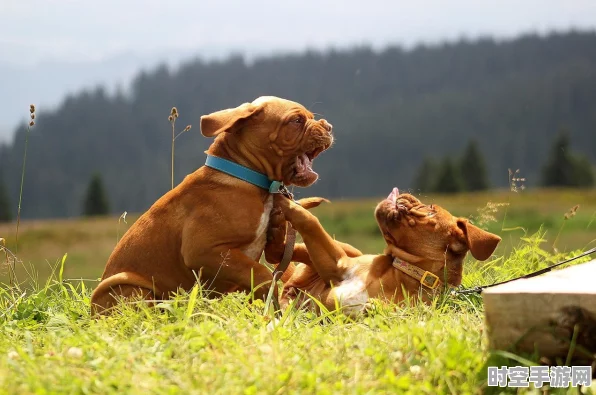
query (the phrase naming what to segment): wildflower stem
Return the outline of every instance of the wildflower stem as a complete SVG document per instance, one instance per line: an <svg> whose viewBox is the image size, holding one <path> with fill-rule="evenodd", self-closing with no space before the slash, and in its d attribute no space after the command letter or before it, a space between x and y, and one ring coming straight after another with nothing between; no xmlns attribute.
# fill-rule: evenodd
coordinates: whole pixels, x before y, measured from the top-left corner
<svg viewBox="0 0 596 395"><path fill-rule="evenodd" d="M18 239L20 223L20 218L22 198L25 172L26 161L27 155L28 141L28 137L31 127L30 123L26 130L25 141L25 148L24 152L21 179L19 199L17 217L17 223L15 241L15 253L18 253Z"/></svg>
<svg viewBox="0 0 596 395"><path fill-rule="evenodd" d="M176 139L181 135L187 131L187 129L184 130L180 132L175 136L174 140Z"/></svg>
<svg viewBox="0 0 596 395"><path fill-rule="evenodd" d="M508 209L510 205L510 194L508 194L507 198L507 202L503 218L502 226L501 231L504 231L505 229L505 223L507 218L508 210Z"/></svg>
<svg viewBox="0 0 596 395"><path fill-rule="evenodd" d="M174 165L175 145L175 137L176 139L175 132L175 121L171 121L172 127L172 143L171 164L171 189L175 188L174 187Z"/></svg>
<svg viewBox="0 0 596 395"><path fill-rule="evenodd" d="M567 221L565 220L564 220L560 228L554 241L552 247L554 252L555 250L555 253L558 253L558 249L556 248L556 244L558 241L560 235Z"/></svg>

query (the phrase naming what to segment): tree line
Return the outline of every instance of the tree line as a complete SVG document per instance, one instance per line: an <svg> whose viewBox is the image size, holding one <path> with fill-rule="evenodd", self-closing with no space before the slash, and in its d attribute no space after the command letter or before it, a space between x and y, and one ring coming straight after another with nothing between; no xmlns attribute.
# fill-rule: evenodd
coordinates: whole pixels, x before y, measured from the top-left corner
<svg viewBox="0 0 596 395"><path fill-rule="evenodd" d="M448 156L439 161L426 157L418 169L414 183L414 193L451 193L484 191L491 188L484 156L478 146L475 139L470 141L459 159ZM593 188L596 183L596 171L586 156L572 151L570 142L569 133L562 130L552 143L549 155L542 166L540 186L548 188L558 187L569 188Z"/></svg>
<svg viewBox="0 0 596 395"><path fill-rule="evenodd" d="M490 189L490 182L488 178L487 169L484 157L475 140L471 140L468 144L460 158L453 159L447 155L442 161L435 161L430 158L425 158L418 170L414 183L414 193L452 193L484 191ZM596 176L593 168L585 156L572 152L568 132L562 131L552 144L550 154L542 169L542 175L541 186L549 187L592 188L595 184ZM85 216L99 216L109 214L110 206L101 175L95 172L91 178L81 205L81 214ZM0 177L0 222L8 222L12 220L7 190Z"/></svg>
<svg viewBox="0 0 596 395"><path fill-rule="evenodd" d="M276 95L300 102L333 123L337 143L314 162L321 180L307 189L295 189L298 196L318 195L333 199L382 196L393 186L413 190L473 190L508 186L505 177L508 169L522 169L529 187L543 184L545 161L562 127L567 130L567 155L561 155L547 173L568 179L575 177L574 185L587 183L589 171L579 174L577 169L591 169L596 161L596 73L596 32L569 32L544 36L528 35L504 42L485 39L448 43L405 50L394 45L377 52L365 46L346 50L313 51L261 58L249 63L239 55L220 61L206 61L196 58L171 69L163 65L151 70L140 71L128 89L109 96L101 86L68 95L54 111L38 110L36 125L30 134L22 206L22 218L68 217L80 215L92 175L100 173L110 213L142 212L170 188L170 144L169 109L176 105L180 112L179 125L195 124L193 129L176 140L175 183L202 165L210 140L200 135L198 124L201 115L250 101L261 95ZM0 145L0 198L10 202L12 214L19 197L26 125L18 126L10 143ZM482 178L475 175L482 166Z"/></svg>

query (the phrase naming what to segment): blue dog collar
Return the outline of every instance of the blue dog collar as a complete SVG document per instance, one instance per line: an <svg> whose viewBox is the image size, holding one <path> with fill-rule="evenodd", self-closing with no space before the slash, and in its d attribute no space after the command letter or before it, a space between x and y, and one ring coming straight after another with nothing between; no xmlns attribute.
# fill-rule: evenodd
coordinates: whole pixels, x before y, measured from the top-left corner
<svg viewBox="0 0 596 395"><path fill-rule="evenodd" d="M207 155L205 165L252 184L269 191L271 193L279 193L282 189L284 183L277 181L271 181L266 175L225 159L209 155Z"/></svg>

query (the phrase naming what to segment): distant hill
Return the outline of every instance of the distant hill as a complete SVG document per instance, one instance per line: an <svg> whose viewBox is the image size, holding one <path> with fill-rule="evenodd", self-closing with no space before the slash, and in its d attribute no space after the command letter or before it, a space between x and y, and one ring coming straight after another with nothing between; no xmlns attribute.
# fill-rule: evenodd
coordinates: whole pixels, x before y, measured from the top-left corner
<svg viewBox="0 0 596 395"><path fill-rule="evenodd" d="M167 60L169 64L178 64L181 60L189 57L188 51L174 50L163 50L158 53L139 53L131 52L123 53L101 60L95 61L74 59L70 61L47 60L40 63L23 65L14 63L14 59L7 57L0 58L0 136L0 141L6 141L12 134L12 129L27 116L28 107L31 102L35 102L39 109L53 110L60 104L59 100L69 92L74 92L81 87L97 85L107 83L106 90L115 91L118 86L126 88L125 84L143 69L154 67L162 61ZM210 59L215 58L224 58L224 51L214 48L204 48L201 53Z"/></svg>
<svg viewBox="0 0 596 395"><path fill-rule="evenodd" d="M520 169L529 186L535 184L554 135L563 127L570 129L573 148L596 161L596 34L571 32L544 37L526 36L501 44L488 39L429 47L421 46L409 51L392 46L378 53L365 47L342 51L313 52L257 59L249 64L239 56L216 62L190 60L173 73L164 66L137 75L130 88L130 95L108 95L100 88L83 91L66 98L56 111L40 113L30 139L23 202L23 217L59 217L80 215L82 196L93 172L102 172L114 213L143 211L169 188L170 132L167 116L172 105L179 109L178 129L193 123L193 130L177 139L176 176L178 181L204 163L204 151L211 142L199 133L199 116L215 110L232 107L262 95L277 95L301 102L333 123L337 139L334 147L317 159L315 166L322 178L311 188L297 190L301 196L316 195L334 198L385 195L394 185L406 190L424 156L458 155L472 136L477 140L485 156L493 186L507 186L507 168ZM24 130L21 126L11 144L0 147L0 164L10 191L13 204L17 202L24 145Z"/></svg>

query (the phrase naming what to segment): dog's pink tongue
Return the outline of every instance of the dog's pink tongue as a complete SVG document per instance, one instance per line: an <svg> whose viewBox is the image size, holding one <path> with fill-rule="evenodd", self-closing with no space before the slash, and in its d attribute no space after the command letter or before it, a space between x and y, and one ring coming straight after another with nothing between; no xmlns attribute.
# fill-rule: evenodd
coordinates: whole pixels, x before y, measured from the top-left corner
<svg viewBox="0 0 596 395"><path fill-rule="evenodd" d="M397 187L395 187L386 199L390 200L395 203L399 194L399 191Z"/></svg>

